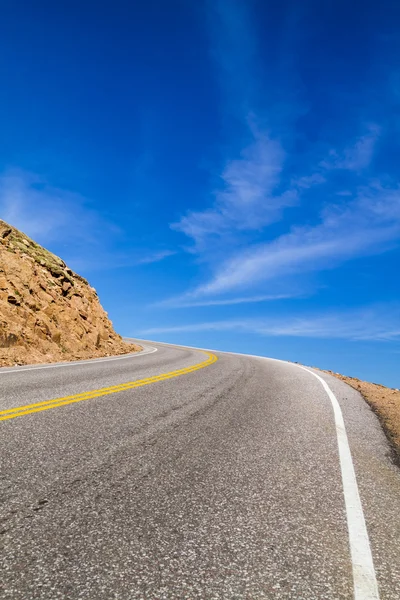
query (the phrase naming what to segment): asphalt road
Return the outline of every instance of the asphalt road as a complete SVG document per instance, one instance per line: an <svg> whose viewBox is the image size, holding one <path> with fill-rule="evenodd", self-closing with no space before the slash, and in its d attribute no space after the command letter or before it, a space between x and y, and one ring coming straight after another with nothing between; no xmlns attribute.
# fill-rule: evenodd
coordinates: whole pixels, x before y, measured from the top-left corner
<svg viewBox="0 0 400 600"><path fill-rule="evenodd" d="M391 463L388 446L376 418L356 391L328 375L323 375L342 410L363 513L357 515L358 496L353 496L351 461L339 454L338 438L347 443L327 391L316 377L295 365L260 358L214 352L218 360L197 350L149 343L141 355L56 366L0 369L1 496L0 501L1 599L159 600L164 599L321 599L393 600L400 599L400 477L398 468ZM380 596L360 565L355 564L353 550L367 561L370 548ZM363 516L370 541L362 536Z"/></svg>

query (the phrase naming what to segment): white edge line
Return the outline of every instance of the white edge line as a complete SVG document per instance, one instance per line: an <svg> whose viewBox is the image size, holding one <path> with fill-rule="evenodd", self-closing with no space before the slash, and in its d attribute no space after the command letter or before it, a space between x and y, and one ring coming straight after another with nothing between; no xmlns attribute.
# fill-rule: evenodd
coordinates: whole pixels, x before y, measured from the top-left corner
<svg viewBox="0 0 400 600"><path fill-rule="evenodd" d="M344 498L345 502L348 531L353 574L354 594L354 600L379 600L379 593L368 534L357 483L354 467L342 412L338 400L325 380L312 370L300 365L294 365L309 373L319 380L328 396L333 408L336 430Z"/></svg>
<svg viewBox="0 0 400 600"><path fill-rule="evenodd" d="M33 366L31 367L18 366L8 370L2 370L0 367L0 375L4 374L17 373L22 373L26 371L55 368L62 368L80 366L84 366L90 364L96 364L100 363L127 359L134 358L150 354L157 352L158 348L153 347L151 350L147 350L140 351L136 353L131 353L121 356L106 358L101 358L90 360L76 361L72 362Z"/></svg>
<svg viewBox="0 0 400 600"><path fill-rule="evenodd" d="M253 355L213 350L214 352L275 361L299 368L313 375L322 385L330 400L333 409L336 432L346 514L353 577L354 595L354 600L379 600L379 592L367 528L357 483L355 471L342 412L340 405L336 397L325 380L312 370L301 365L284 360Z"/></svg>

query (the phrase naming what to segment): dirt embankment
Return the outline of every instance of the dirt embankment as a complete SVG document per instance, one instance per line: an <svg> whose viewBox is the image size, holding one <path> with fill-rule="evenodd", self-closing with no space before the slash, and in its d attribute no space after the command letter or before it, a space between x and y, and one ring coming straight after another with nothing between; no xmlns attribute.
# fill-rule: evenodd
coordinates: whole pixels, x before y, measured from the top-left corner
<svg viewBox="0 0 400 600"><path fill-rule="evenodd" d="M389 388L379 384L371 383L329 371L324 371L342 380L352 387L359 391L377 415L391 444L397 459L398 464L400 464L400 390Z"/></svg>
<svg viewBox="0 0 400 600"><path fill-rule="evenodd" d="M115 333L112 324L100 303L95 289L83 278L67 267L64 261L37 244L20 231L0 220L0 366L74 360L128 353L140 349L136 345L123 342L121 336Z"/></svg>

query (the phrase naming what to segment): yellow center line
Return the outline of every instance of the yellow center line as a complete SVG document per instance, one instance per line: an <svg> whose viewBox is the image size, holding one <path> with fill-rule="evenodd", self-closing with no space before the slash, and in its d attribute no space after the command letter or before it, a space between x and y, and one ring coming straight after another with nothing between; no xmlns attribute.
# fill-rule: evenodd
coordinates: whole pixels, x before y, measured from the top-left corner
<svg viewBox="0 0 400 600"><path fill-rule="evenodd" d="M98 397L112 394L162 381L190 373L208 366L214 363L218 360L217 356L205 351L201 351L208 356L207 360L188 367L134 381L90 391L31 404L29 404L0 411L0 421L8 420L29 414L39 412Z"/></svg>

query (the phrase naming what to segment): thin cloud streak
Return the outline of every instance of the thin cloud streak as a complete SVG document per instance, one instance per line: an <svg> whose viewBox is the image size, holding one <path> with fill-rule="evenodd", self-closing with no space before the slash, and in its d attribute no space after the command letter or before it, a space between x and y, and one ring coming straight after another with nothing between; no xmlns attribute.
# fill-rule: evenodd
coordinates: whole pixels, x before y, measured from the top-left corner
<svg viewBox="0 0 400 600"><path fill-rule="evenodd" d="M274 295L263 295L248 297L238 297L222 299L198 300L194 299L189 296L174 298L170 298L153 304L152 306L173 308L190 307L213 306L233 305L249 303L255 303L268 302L299 297L299 295L293 294L278 294Z"/></svg>
<svg viewBox="0 0 400 600"><path fill-rule="evenodd" d="M164 250L154 253L150 254L141 258L137 260L134 264L138 265L142 265L154 263L159 262L169 257L177 254L177 251L169 250Z"/></svg>
<svg viewBox="0 0 400 600"><path fill-rule="evenodd" d="M383 306L350 311L346 313L334 313L303 317L293 316L284 318L228 320L190 324L181 326L157 327L141 332L142 335L148 335L170 333L183 333L215 331L233 331L238 333L255 334L271 337L297 337L331 339L343 339L353 341L367 341L400 342L400 309L391 307Z"/></svg>
<svg viewBox="0 0 400 600"><path fill-rule="evenodd" d="M208 0L208 13L211 55L216 67L220 87L224 97L224 110L242 119L244 115L249 114L259 93L259 73L257 39L251 15L245 2L226 0Z"/></svg>
<svg viewBox="0 0 400 600"><path fill-rule="evenodd" d="M83 271L87 272L104 271L114 271L120 269L128 269L156 263L160 262L169 257L178 253L176 252L167 250L154 253L149 252L148 256L134 257L134 251L131 253L108 252L103 254L100 261L98 252L92 253L88 256L82 259L81 257L73 257L69 260L69 264L78 272Z"/></svg>

